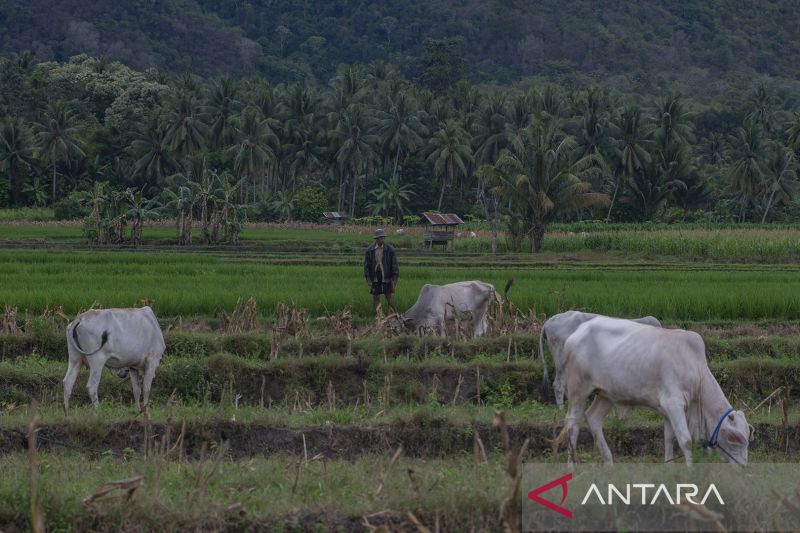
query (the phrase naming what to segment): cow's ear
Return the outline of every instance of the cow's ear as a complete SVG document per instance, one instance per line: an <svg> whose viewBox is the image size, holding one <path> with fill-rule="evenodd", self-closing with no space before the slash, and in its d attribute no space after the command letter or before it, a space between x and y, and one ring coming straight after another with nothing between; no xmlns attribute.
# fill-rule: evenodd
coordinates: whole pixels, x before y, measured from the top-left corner
<svg viewBox="0 0 800 533"><path fill-rule="evenodd" d="M748 424L749 432L749 441L752 442L754 441L754 427L750 424Z"/></svg>
<svg viewBox="0 0 800 533"><path fill-rule="evenodd" d="M735 429L731 429L724 432L725 439L728 443L733 444L742 445L746 445L748 441L744 434L739 431Z"/></svg>

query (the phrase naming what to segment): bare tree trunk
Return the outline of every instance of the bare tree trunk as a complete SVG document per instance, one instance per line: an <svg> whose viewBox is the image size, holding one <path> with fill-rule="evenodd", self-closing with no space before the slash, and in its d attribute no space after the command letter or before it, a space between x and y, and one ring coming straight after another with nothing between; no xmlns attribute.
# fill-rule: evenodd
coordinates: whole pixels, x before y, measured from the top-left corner
<svg viewBox="0 0 800 533"><path fill-rule="evenodd" d="M352 195L350 209L350 217L353 218L354 214L356 195L358 180L358 176L354 173L353 179L352 190Z"/></svg>
<svg viewBox="0 0 800 533"><path fill-rule="evenodd" d="M344 173L339 173L338 201L337 206L337 211L341 213L343 206L343 200L344 196L343 193L345 186L345 180Z"/></svg>
<svg viewBox="0 0 800 533"><path fill-rule="evenodd" d="M541 250L543 242L544 234L544 224L540 222L534 222L531 228L530 234L531 246L531 252L537 253Z"/></svg>
<svg viewBox="0 0 800 533"><path fill-rule="evenodd" d="M441 212L441 207L443 199L444 191L446 186L446 182L443 177L443 179L442 186L437 206L437 211Z"/></svg>
<svg viewBox="0 0 800 533"><path fill-rule="evenodd" d="M218 240L219 230L219 213L215 206L212 212L210 219L211 219L211 226L209 238L209 244L217 244Z"/></svg>
<svg viewBox="0 0 800 533"><path fill-rule="evenodd" d="M396 155L394 167L392 176L393 180L397 177L396 176L401 149L400 151L399 147Z"/></svg>
<svg viewBox="0 0 800 533"><path fill-rule="evenodd" d="M615 201L617 196L619 185L619 181L616 181L615 186L614 192L612 198L609 208L606 220L609 221Z"/></svg>
<svg viewBox="0 0 800 533"><path fill-rule="evenodd" d="M790 151L787 156L785 164L778 177L773 187L766 207L764 213L762 217L762 224L765 223L767 216L772 204L775 195L783 175L790 163L792 158L792 154Z"/></svg>
<svg viewBox="0 0 800 533"><path fill-rule="evenodd" d="M493 199L493 204L494 210L490 225L491 229L491 250L493 255L496 255L497 247L497 232L499 216L499 199L495 197Z"/></svg>
<svg viewBox="0 0 800 533"><path fill-rule="evenodd" d="M57 166L54 160L53 167L53 175L52 184L53 188L51 200L51 204L55 202L56 200L56 181L57 177L56 168Z"/></svg>
<svg viewBox="0 0 800 533"><path fill-rule="evenodd" d="M491 197L491 201L493 209L491 213L488 204L487 193L484 189L484 183L479 181L478 199L483 211L485 219L489 221L491 230L491 251L492 255L496 255L497 245L497 229L499 214L499 198L490 193Z"/></svg>

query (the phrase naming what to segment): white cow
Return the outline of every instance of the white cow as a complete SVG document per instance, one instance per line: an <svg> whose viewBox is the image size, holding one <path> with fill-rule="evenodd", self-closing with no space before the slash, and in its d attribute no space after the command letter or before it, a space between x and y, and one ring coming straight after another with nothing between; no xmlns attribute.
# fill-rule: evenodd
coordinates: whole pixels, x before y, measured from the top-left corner
<svg viewBox="0 0 800 533"><path fill-rule="evenodd" d="M565 361L562 353L564 344L569 336L583 323L602 315L571 310L554 315L544 322L540 331L539 352L543 367L543 381L546 387L549 381L547 364L543 350L545 337L550 350L555 368L555 375L553 384L557 406L563 410L564 384L564 367ZM661 327L660 321L651 315L631 320L635 322Z"/></svg>
<svg viewBox="0 0 800 533"><path fill-rule="evenodd" d="M493 285L479 281L465 281L444 285L435 285L427 284L423 286L416 302L406 313L398 315L394 325L395 329L404 329L412 332L417 335L421 335L430 330L437 335L444 336L446 332L445 322L447 317L452 317L455 311L462 313L469 311L472 317L472 324L470 330L473 336L482 336L487 332L488 326L486 313L492 301L501 302ZM506 292L511 284L511 280L506 286Z"/></svg>
<svg viewBox="0 0 800 533"><path fill-rule="evenodd" d="M147 405L154 375L165 349L165 342L158 322L151 308L147 306L140 308L90 310L81 314L66 327L69 356L69 365L64 380L64 407L68 409L70 396L81 367L84 363L89 367L90 373L87 386L90 397L95 407L100 406L97 392L103 367L107 366L120 377L130 375L136 406L140 408L140 373L143 377L144 395L143 402Z"/></svg>
<svg viewBox="0 0 800 533"><path fill-rule="evenodd" d="M691 466L691 444L704 428L712 446L719 447L724 460L740 464L747 464L749 442L753 440L753 427L747 423L744 413L733 409L709 369L702 338L695 332L657 328L622 319L597 317L580 325L564 344L567 393L569 404L565 426L557 440L562 443L569 436L569 464L573 464L580 423L586 402L592 394L597 393L593 402L586 412L587 423L606 464L613 463L612 455L603 435L603 419L614 404L650 407L664 416L665 461L672 461L676 439L687 462Z"/></svg>

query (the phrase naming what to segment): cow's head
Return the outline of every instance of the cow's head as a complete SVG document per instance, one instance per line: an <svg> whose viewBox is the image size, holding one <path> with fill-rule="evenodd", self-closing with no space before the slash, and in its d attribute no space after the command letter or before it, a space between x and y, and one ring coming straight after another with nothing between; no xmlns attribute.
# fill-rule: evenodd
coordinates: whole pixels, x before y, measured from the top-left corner
<svg viewBox="0 0 800 533"><path fill-rule="evenodd" d="M717 442L720 449L720 455L727 461L733 465L746 465L748 461L748 453L749 443L754 440L754 427L748 423L744 414L742 411L734 411L727 415L720 426Z"/></svg>
<svg viewBox="0 0 800 533"><path fill-rule="evenodd" d="M414 320L410 318L405 318L402 314L394 313L386 317L385 323L388 324L393 334L397 335L410 333L414 331Z"/></svg>

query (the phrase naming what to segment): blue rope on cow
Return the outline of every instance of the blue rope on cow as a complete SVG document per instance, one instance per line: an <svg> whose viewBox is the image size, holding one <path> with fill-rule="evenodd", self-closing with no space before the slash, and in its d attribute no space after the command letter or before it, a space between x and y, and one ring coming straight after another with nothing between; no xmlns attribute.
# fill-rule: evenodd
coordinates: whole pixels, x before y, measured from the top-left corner
<svg viewBox="0 0 800 533"><path fill-rule="evenodd" d="M709 455L714 447L718 448L735 463L741 465L743 464L739 461L723 447L719 445L718 438L721 425L726 417L732 412L734 412L734 408L731 407L721 416L714 429L709 439L701 444L706 450ZM679 455L670 460L666 461L667 464L674 461L682 456L680 453Z"/></svg>
<svg viewBox="0 0 800 533"><path fill-rule="evenodd" d="M734 407L730 407L720 418L708 441L705 444L706 449L710 454L711 449L718 446L718 437L721 426L724 420L730 413L734 411Z"/></svg>

